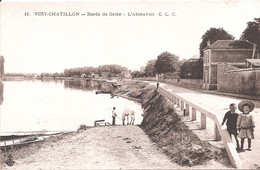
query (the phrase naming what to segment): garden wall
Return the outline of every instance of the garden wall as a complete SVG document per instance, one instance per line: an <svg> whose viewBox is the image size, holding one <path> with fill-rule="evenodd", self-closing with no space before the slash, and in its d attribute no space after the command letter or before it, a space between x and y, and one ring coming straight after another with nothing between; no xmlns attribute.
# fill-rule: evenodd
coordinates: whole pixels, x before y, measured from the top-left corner
<svg viewBox="0 0 260 170"><path fill-rule="evenodd" d="M255 96L259 96L260 98L260 68L250 69L252 68L244 69L236 69L230 70L232 69L229 65L225 64L219 64L218 67L218 82L217 91L221 92L230 93L245 94Z"/></svg>

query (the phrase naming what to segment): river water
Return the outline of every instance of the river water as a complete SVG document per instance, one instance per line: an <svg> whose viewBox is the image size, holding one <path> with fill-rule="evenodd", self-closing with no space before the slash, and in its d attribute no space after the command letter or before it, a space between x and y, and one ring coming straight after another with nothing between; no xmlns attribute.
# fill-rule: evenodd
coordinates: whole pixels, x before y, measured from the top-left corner
<svg viewBox="0 0 260 170"><path fill-rule="evenodd" d="M89 126L93 126L95 120L106 119L104 120L111 123L112 119L112 108L116 106L116 113L121 119L122 111L126 106L132 109L136 112L136 117L135 124L140 124L142 120L142 110L140 104L123 98L112 97L108 94L100 94L96 95L95 92L98 89L104 89L104 86L109 86L105 83L99 83L91 81L80 80L68 81L44 81L36 80L34 81L9 81L1 82L0 87L0 132L33 131L48 130L52 131L63 130L76 130L81 124L85 124ZM121 125L122 121L117 117L116 123Z"/></svg>

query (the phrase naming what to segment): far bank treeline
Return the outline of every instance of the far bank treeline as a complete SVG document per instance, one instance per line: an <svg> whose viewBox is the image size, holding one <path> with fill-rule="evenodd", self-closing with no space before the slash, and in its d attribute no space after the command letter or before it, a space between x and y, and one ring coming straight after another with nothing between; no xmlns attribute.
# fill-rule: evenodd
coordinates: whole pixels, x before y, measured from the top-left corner
<svg viewBox="0 0 260 170"><path fill-rule="evenodd" d="M14 76L32 78L41 78L48 77L52 78L59 77L63 77L86 78L103 77L107 78L120 77L131 77L130 72L127 68L119 65L113 64L109 65L103 65L96 67L87 67L89 66L84 67L70 68L64 70L63 72L59 73L58 72L54 73L43 73L39 74L33 73L26 74L28 73L7 73L4 75L8 77L10 76Z"/></svg>
<svg viewBox="0 0 260 170"><path fill-rule="evenodd" d="M109 65L103 65L96 67L84 67L65 69L64 72L64 76L67 77L92 77L96 75L101 77L102 76L109 77L107 78L122 76L126 76L131 73L130 72L127 68L119 65L113 64Z"/></svg>

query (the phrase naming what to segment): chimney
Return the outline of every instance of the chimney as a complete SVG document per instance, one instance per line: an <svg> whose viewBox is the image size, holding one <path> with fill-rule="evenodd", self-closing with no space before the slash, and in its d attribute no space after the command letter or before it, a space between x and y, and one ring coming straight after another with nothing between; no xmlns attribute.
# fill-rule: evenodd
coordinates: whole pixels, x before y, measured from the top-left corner
<svg viewBox="0 0 260 170"><path fill-rule="evenodd" d="M211 44L210 45L210 40L208 40L207 42L207 46L208 48Z"/></svg>

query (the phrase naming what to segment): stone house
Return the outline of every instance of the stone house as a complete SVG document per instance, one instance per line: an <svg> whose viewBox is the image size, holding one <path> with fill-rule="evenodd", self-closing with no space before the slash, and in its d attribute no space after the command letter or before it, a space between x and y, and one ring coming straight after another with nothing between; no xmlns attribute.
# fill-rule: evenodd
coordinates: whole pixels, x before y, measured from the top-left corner
<svg viewBox="0 0 260 170"><path fill-rule="evenodd" d="M247 41L229 40L219 40L214 43L210 45L209 42L207 47L203 50L203 89L211 90L215 90L217 89L218 79L218 74L217 76L218 68L218 64L221 64L226 63L234 66L238 68L245 68L246 66L246 59L252 59L253 51L253 44Z"/></svg>

